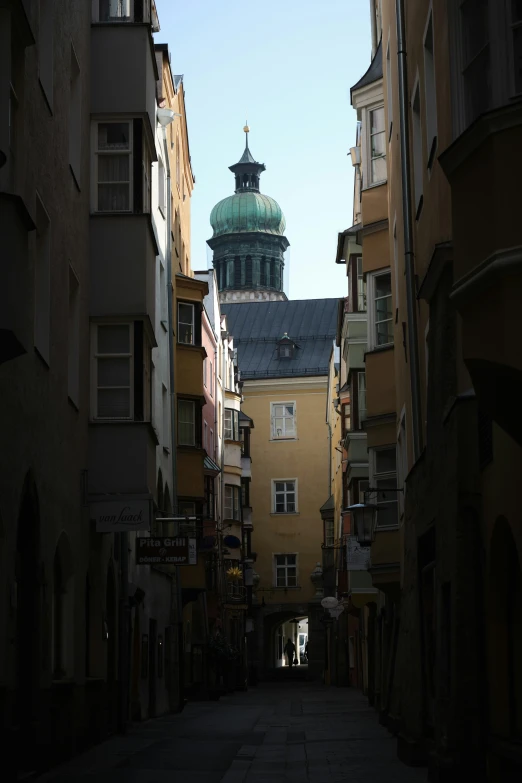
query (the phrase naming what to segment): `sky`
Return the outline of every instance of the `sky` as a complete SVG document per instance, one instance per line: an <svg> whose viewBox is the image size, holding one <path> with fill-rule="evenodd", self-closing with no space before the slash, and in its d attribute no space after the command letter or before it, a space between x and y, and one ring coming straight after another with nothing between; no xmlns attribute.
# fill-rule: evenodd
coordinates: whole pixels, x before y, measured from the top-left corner
<svg viewBox="0 0 522 783"><path fill-rule="evenodd" d="M233 174L227 168L239 160L245 147L244 122L250 125L249 144L253 157L267 167L261 176L260 191L278 201L286 218L286 235L291 245L286 255L289 299L299 299L346 296L345 267L335 264L337 233L352 225L353 173L348 149L355 144L356 114L350 104L350 89L369 67L371 56L369 0L265 0L256 3L245 0L156 0L161 29L154 41L170 45L172 73L184 75L190 152L196 181L191 204L191 260L194 271L211 265L211 254L205 241L212 235L209 218L213 205L234 192Z"/></svg>

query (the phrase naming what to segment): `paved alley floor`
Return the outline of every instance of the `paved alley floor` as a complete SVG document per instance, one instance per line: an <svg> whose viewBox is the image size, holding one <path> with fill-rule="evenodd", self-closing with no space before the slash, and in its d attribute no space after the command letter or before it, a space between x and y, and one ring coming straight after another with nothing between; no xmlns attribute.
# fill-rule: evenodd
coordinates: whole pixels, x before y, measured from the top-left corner
<svg viewBox="0 0 522 783"><path fill-rule="evenodd" d="M426 770L406 767L396 757L396 742L378 722L377 716L360 692L350 689L337 689L305 683L270 683L222 698L218 701L189 703L181 714L167 716L132 726L126 736L113 738L40 778L39 783L199 783L342 783L419 783L426 781Z"/></svg>

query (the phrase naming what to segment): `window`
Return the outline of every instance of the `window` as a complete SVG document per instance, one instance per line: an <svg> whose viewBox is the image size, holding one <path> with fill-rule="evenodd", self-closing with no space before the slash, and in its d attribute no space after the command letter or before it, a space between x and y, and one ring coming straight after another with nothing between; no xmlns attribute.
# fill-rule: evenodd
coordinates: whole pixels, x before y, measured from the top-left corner
<svg viewBox="0 0 522 783"><path fill-rule="evenodd" d="M241 479L241 503L242 507L250 507L250 479Z"/></svg>
<svg viewBox="0 0 522 783"><path fill-rule="evenodd" d="M463 0L460 4L460 23L463 36L462 45L462 65L463 87L466 98L466 114L467 124L471 123L478 116L489 109L492 101L490 34L488 18L488 0Z"/></svg>
<svg viewBox="0 0 522 783"><path fill-rule="evenodd" d="M43 204L37 194L36 201L36 250L34 283L35 287L34 298L34 340L35 348L48 365L50 360L50 269L51 239L51 224L49 216Z"/></svg>
<svg viewBox="0 0 522 783"><path fill-rule="evenodd" d="M365 312L367 307L366 298L366 284L363 271L363 261L362 256L357 256L356 262L357 280L357 296L358 312Z"/></svg>
<svg viewBox="0 0 522 783"><path fill-rule="evenodd" d="M54 0L40 0L39 5L39 23L38 46L38 72L39 80L50 108L52 111L53 103L53 73L54 67L53 54Z"/></svg>
<svg viewBox="0 0 522 783"><path fill-rule="evenodd" d="M178 302L178 342L180 343L194 345L195 343L195 306L192 304Z"/></svg>
<svg viewBox="0 0 522 783"><path fill-rule="evenodd" d="M370 153L370 183L373 184L384 182L387 176L386 167L386 146L384 106L369 111L369 131Z"/></svg>
<svg viewBox="0 0 522 783"><path fill-rule="evenodd" d="M214 482L214 478L210 476L205 476L205 514L206 518L210 520L214 520L215 514L215 499Z"/></svg>
<svg viewBox="0 0 522 783"><path fill-rule="evenodd" d="M110 22L114 21L121 22L130 20L130 4L131 0L99 0L99 22Z"/></svg>
<svg viewBox="0 0 522 783"><path fill-rule="evenodd" d="M162 423L163 427L162 438L163 447L168 449L169 443L169 414L168 395L168 391L166 385L162 383Z"/></svg>
<svg viewBox="0 0 522 783"><path fill-rule="evenodd" d="M398 498L399 512L401 519L404 514L404 502L406 491L406 477L408 473L407 437L406 434L406 418L404 409L401 416L397 441L397 478L398 482L397 487L403 489L403 492L397 492Z"/></svg>
<svg viewBox="0 0 522 783"><path fill-rule="evenodd" d="M371 449L370 470L371 470L370 481L372 488L376 489L372 499L378 505L377 518L377 528L393 527L397 525L397 492L392 490L397 489L396 460L396 446L384 447L386 448Z"/></svg>
<svg viewBox="0 0 522 783"><path fill-rule="evenodd" d="M292 358L294 354L294 344L290 340L286 339L278 345L278 358Z"/></svg>
<svg viewBox="0 0 522 783"><path fill-rule="evenodd" d="M164 218L166 214L166 180L165 167L161 158L158 158L158 206Z"/></svg>
<svg viewBox="0 0 522 783"><path fill-rule="evenodd" d="M81 163L81 146L82 132L81 109L82 97L80 73L80 67L74 49L71 44L70 59L70 89L69 112L69 163L77 184L80 185Z"/></svg>
<svg viewBox="0 0 522 783"><path fill-rule="evenodd" d="M241 451L242 455L246 457L250 457L250 427L243 427L240 429Z"/></svg>
<svg viewBox="0 0 522 783"><path fill-rule="evenodd" d="M132 153L132 122L100 122L96 124L97 195L96 208L98 212L126 212L131 211L132 197L131 187Z"/></svg>
<svg viewBox="0 0 522 783"><path fill-rule="evenodd" d="M96 404L95 417L101 419L130 419L132 415L132 407L133 401L131 377L133 372L132 349L132 333L130 324L113 324L109 325L97 325L95 330L96 336L95 356L96 364Z"/></svg>
<svg viewBox="0 0 522 783"><path fill-rule="evenodd" d="M366 393L366 376L364 371L360 371L357 373L358 393L358 410L359 428L362 428L362 422L367 418Z"/></svg>
<svg viewBox="0 0 522 783"><path fill-rule="evenodd" d="M288 480L273 480L273 509L274 513L279 513L284 514L297 512L297 479L292 479Z"/></svg>
<svg viewBox="0 0 522 783"><path fill-rule="evenodd" d="M231 520L240 521L240 487L237 486L225 485L224 506L224 518Z"/></svg>
<svg viewBox="0 0 522 783"><path fill-rule="evenodd" d="M333 547L335 542L334 527L334 518L329 518L324 520L324 543L325 547Z"/></svg>
<svg viewBox="0 0 522 783"><path fill-rule="evenodd" d="M428 160L427 165L430 170L434 161L437 142L437 117L436 94L434 53L433 13L430 9L424 40L424 88L426 107L426 135Z"/></svg>
<svg viewBox="0 0 522 783"><path fill-rule="evenodd" d="M370 298L371 309L370 320L370 348L373 349L377 347L386 345L393 344L393 323L392 306L391 275L390 271L369 274Z"/></svg>
<svg viewBox="0 0 522 783"><path fill-rule="evenodd" d="M79 282L72 267L69 265L69 303L68 326L68 395L72 402L78 407L79 403L79 367L80 345L80 328L79 305Z"/></svg>
<svg viewBox="0 0 522 783"><path fill-rule="evenodd" d="M168 329L168 313L167 298L168 294L165 268L160 257L159 263L160 279L159 283L160 293L160 321L166 332Z"/></svg>
<svg viewBox="0 0 522 783"><path fill-rule="evenodd" d="M386 72L387 94L388 127L388 140L392 139L391 138L393 123L393 97L392 90L391 67L390 42L390 33L388 36L388 40L386 56Z"/></svg>
<svg viewBox="0 0 522 783"><path fill-rule="evenodd" d="M422 141L422 132L420 108L420 88L418 79L417 79L413 94L411 105L412 105L412 122L413 144L414 189L415 207L417 219L422 206L423 190L423 164Z"/></svg>
<svg viewBox="0 0 522 783"><path fill-rule="evenodd" d="M274 556L275 562L275 587L297 587L297 554L277 554Z"/></svg>
<svg viewBox="0 0 522 783"><path fill-rule="evenodd" d="M178 445L196 447L196 405L195 401L182 399L178 399Z"/></svg>
<svg viewBox="0 0 522 783"><path fill-rule="evenodd" d="M344 438L351 429L351 405L350 401L342 403L341 407L342 415L342 437Z"/></svg>
<svg viewBox="0 0 522 783"><path fill-rule="evenodd" d="M93 418L98 419L124 419L138 421L150 421L151 407L151 350L150 345L144 334L143 322L137 321L130 324L94 324L93 329L93 357L94 361L93 384L94 391L93 408Z"/></svg>
<svg viewBox="0 0 522 783"><path fill-rule="evenodd" d="M239 412L232 409L225 408L225 440L239 441Z"/></svg>
<svg viewBox="0 0 522 783"><path fill-rule="evenodd" d="M271 403L271 419L272 439L296 439L296 423L295 419L296 411L296 407L295 402L288 402L286 403Z"/></svg>
<svg viewBox="0 0 522 783"><path fill-rule="evenodd" d="M179 193L180 186L181 172L180 149L179 136L177 136L176 141L176 182Z"/></svg>

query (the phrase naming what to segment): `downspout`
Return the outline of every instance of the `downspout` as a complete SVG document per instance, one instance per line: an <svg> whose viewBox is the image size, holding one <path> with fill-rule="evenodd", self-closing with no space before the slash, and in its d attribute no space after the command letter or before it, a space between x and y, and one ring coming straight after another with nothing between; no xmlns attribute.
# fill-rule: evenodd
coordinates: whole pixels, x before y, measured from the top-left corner
<svg viewBox="0 0 522 783"><path fill-rule="evenodd" d="M408 113L408 97L407 68L405 40L404 0L396 0L398 59L399 110L400 120L401 166L404 244L406 280L410 384L411 389L414 461L419 458L422 448L422 414L420 400L420 378L418 348L417 305L411 207L412 200Z"/></svg>
<svg viewBox="0 0 522 783"><path fill-rule="evenodd" d="M165 157L167 190L167 208L166 212L167 236L166 254L167 274L167 304L168 318L170 390L171 430L171 452L173 508L174 517L177 515L177 462L175 412L175 365L173 333L173 313L172 240L171 226L172 222L171 205L171 175L166 133L166 127L162 125L162 131ZM170 619L173 626L177 626L178 662L177 710L182 711L184 704L183 694L184 672L184 656L182 643L183 637L183 620L180 567L175 565L175 577L171 582L171 612Z"/></svg>

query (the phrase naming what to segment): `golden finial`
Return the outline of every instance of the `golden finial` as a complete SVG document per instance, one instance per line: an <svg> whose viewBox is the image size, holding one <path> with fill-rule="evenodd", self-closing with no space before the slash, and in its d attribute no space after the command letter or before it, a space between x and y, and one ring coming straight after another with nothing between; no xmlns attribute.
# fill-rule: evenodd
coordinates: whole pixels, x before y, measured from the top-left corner
<svg viewBox="0 0 522 783"><path fill-rule="evenodd" d="M245 133L249 133L250 129L248 125L248 121L246 121L246 123L243 129Z"/></svg>

